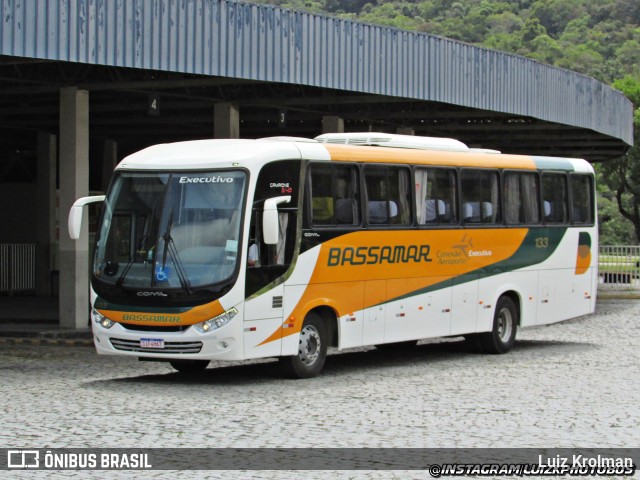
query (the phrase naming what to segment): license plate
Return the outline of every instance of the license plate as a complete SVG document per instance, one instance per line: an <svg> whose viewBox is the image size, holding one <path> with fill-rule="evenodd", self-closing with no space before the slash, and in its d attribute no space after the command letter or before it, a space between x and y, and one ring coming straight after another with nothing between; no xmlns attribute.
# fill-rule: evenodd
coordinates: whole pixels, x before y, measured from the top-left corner
<svg viewBox="0 0 640 480"><path fill-rule="evenodd" d="M157 348L164 349L165 345L164 344L164 339L152 338L141 338L140 341L140 347L145 348Z"/></svg>

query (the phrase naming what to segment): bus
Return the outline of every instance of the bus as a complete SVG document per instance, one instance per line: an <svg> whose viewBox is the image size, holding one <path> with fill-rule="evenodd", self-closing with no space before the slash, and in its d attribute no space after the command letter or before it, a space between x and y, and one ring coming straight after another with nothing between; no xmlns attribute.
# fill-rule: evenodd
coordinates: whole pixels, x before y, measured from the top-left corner
<svg viewBox="0 0 640 480"><path fill-rule="evenodd" d="M329 346L340 350L354 347L404 345L435 337L463 337L474 350L502 355L512 349L518 328L549 324L594 312L598 275L594 172L590 164L580 159L502 154L494 150L470 148L455 139L369 133L325 134L313 139L280 137L252 140L204 140L155 145L127 157L118 164L106 195L76 200L68 218L71 237L79 237L83 205L104 200L91 271L91 324L97 353L168 362L181 373L204 370L211 360L243 360L277 356L287 377L308 378L321 373Z"/></svg>

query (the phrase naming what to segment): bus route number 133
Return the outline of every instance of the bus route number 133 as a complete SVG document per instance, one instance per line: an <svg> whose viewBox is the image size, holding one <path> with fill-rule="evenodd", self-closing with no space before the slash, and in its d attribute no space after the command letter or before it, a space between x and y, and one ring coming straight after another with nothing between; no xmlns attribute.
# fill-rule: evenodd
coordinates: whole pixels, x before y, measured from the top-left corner
<svg viewBox="0 0 640 480"><path fill-rule="evenodd" d="M537 237L535 240L535 244L536 248L548 248L549 244L549 238L547 237Z"/></svg>

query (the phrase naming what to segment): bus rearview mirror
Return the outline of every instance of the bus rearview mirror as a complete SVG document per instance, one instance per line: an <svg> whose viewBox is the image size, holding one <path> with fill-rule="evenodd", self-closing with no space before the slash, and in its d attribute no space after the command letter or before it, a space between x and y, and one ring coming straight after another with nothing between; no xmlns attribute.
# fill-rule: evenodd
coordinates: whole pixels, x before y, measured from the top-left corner
<svg viewBox="0 0 640 480"><path fill-rule="evenodd" d="M280 197L275 197L265 200L263 214L263 239L265 244L274 245L278 243L279 235L279 222L277 205L290 202L292 196L278 196Z"/></svg>
<svg viewBox="0 0 640 480"><path fill-rule="evenodd" d="M85 206L91 203L101 202L105 200L105 195L100 195L98 196L90 196L81 198L75 201L70 210L68 220L68 228L70 239L76 240L80 237L82 222L83 210Z"/></svg>

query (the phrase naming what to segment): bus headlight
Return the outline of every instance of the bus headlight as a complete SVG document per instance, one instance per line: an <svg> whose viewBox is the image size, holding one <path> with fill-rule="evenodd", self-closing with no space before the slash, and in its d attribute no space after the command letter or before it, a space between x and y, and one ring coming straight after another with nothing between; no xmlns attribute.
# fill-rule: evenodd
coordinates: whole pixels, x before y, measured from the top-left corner
<svg viewBox="0 0 640 480"><path fill-rule="evenodd" d="M236 316L238 312L236 308L232 308L222 314L215 317L204 322L194 325L194 328L201 333L209 332L214 330L220 328L228 323Z"/></svg>
<svg viewBox="0 0 640 480"><path fill-rule="evenodd" d="M111 328L114 324L115 322L104 316L100 313L94 308L92 308L91 313L92 320L96 323L100 324L103 328L107 329Z"/></svg>

